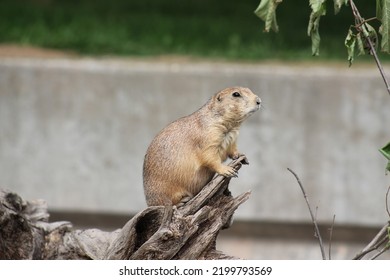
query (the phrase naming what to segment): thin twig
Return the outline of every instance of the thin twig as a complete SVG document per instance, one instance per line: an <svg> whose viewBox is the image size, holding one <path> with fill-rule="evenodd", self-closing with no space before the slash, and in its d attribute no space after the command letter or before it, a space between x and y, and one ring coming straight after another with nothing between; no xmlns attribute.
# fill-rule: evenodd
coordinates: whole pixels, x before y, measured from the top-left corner
<svg viewBox="0 0 390 280"><path fill-rule="evenodd" d="M356 21L355 20L356 25L354 27L357 29L366 23L367 23L369 22L377 19L378 18L374 17L369 19L365 20L367 19L363 19L362 18L363 22L359 23Z"/></svg>
<svg viewBox="0 0 390 280"><path fill-rule="evenodd" d="M376 63L381 75L384 82L387 90L390 96L390 87L389 82L388 82L383 68L376 52L375 47L369 35L368 37L365 32L361 29L361 25L366 26L366 21L361 16L353 0L349 0L353 15L354 15L356 23L355 28L361 32L366 39L369 45L371 53L374 57Z"/></svg>
<svg viewBox="0 0 390 280"><path fill-rule="evenodd" d="M388 241L387 231L389 226L389 222L388 221L382 228L369 244L359 253L353 258L353 260L357 260L361 259L367 254L378 248L385 242Z"/></svg>
<svg viewBox="0 0 390 280"><path fill-rule="evenodd" d="M386 232L389 225L389 223L386 223L374 238L363 250L363 252L368 250L372 247L375 246L376 243L384 237L386 236Z"/></svg>
<svg viewBox="0 0 390 280"><path fill-rule="evenodd" d="M385 200L386 200L385 203L387 213L390 218L390 213L388 199L389 194L390 190L390 185L387 190Z"/></svg>
<svg viewBox="0 0 390 280"><path fill-rule="evenodd" d="M297 174L289 168L286 169L293 174L297 181L300 187L306 202L310 213L313 224L314 224L315 232L319 241L319 243L323 260L326 260L326 257L324 248L321 235L319 230L317 222L310 205L307 195L301 182Z"/></svg>
<svg viewBox="0 0 390 280"><path fill-rule="evenodd" d="M365 256L373 251L377 250L380 246L386 242L386 237L384 237L380 240L376 242L378 243L373 244L369 247L367 247L364 249L353 258L353 260L361 260Z"/></svg>
<svg viewBox="0 0 390 280"><path fill-rule="evenodd" d="M384 247L376 254L372 257L371 256L370 260L374 260L380 256L381 255L388 250L388 247L386 246Z"/></svg>
<svg viewBox="0 0 390 280"><path fill-rule="evenodd" d="M329 244L328 259L331 260L331 250L332 240L333 232L335 221L335 215L333 215L333 218L331 226L329 230L330 231L329 234Z"/></svg>
<svg viewBox="0 0 390 280"><path fill-rule="evenodd" d="M316 220L317 221L318 207L317 205L315 209L314 220ZM315 238L316 237L318 237L318 235L316 231L314 233Z"/></svg>
<svg viewBox="0 0 390 280"><path fill-rule="evenodd" d="M387 238L385 235L383 238L376 243L371 246L373 247L368 248L363 252L361 253L359 258L357 259L361 259L366 255L376 250L378 250L378 248L380 248L383 244L387 243Z"/></svg>

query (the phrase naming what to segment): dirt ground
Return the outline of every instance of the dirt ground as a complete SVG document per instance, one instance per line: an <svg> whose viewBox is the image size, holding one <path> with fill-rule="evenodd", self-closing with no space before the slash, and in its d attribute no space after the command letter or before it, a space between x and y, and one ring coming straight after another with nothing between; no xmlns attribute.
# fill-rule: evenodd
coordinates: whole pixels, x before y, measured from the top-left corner
<svg viewBox="0 0 390 280"><path fill-rule="evenodd" d="M29 46L24 46L13 44L0 44L0 57L18 57L49 58L72 57L78 56L76 54L69 52L60 51L60 50L47 49Z"/></svg>
<svg viewBox="0 0 390 280"><path fill-rule="evenodd" d="M118 59L118 56L112 55L101 55L96 57L88 55L83 55L70 51L64 51L46 48L35 47L31 46L26 46L14 44L0 44L0 58L40 58L45 59L66 58L75 59L88 57L92 58L107 59ZM119 56L120 60L131 60L152 61L175 62L194 62L211 61L205 59L188 56L172 55L161 55L159 56L142 57L132 56Z"/></svg>
<svg viewBox="0 0 390 280"><path fill-rule="evenodd" d="M172 54L168 54L153 56L127 56L103 55L95 56L78 54L76 52L37 47L17 44L0 43L0 58L26 58L49 59L59 59L63 58L68 59L81 59L85 58L114 60L127 61L159 62L178 63L229 63L247 65L267 64L268 65L279 65L297 67L307 67L311 66L320 67L333 67L345 69L348 69L348 65L347 61L306 60L300 61L269 60L255 61L231 61L219 58L206 58ZM355 62L353 66L354 69L360 69L375 68L375 63L366 60L364 61ZM384 63L385 68L390 67L388 63Z"/></svg>

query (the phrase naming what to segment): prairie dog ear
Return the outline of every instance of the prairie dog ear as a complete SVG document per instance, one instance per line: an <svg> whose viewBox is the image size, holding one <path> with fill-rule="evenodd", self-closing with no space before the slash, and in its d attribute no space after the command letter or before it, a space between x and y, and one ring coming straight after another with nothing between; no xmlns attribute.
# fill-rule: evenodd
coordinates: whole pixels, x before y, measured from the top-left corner
<svg viewBox="0 0 390 280"><path fill-rule="evenodd" d="M218 92L220 93L217 93L215 98L216 98L217 101L221 102L222 98L222 92Z"/></svg>

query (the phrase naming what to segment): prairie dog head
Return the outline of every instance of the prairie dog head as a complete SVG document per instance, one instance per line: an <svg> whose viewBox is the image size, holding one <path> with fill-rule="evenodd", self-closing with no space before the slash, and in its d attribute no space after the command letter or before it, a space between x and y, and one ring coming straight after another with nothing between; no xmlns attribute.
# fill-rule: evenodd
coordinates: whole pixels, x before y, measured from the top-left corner
<svg viewBox="0 0 390 280"><path fill-rule="evenodd" d="M237 122L241 122L247 118L259 109L261 104L261 99L256 95L248 88L240 87L230 87L232 88L227 88L217 93L213 98L214 108L220 116L227 120L231 120Z"/></svg>

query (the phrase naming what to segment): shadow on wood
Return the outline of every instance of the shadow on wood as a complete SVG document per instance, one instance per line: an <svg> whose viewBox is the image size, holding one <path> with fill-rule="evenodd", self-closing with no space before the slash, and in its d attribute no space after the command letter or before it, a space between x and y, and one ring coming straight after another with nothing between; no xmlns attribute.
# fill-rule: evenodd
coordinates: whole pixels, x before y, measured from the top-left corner
<svg viewBox="0 0 390 280"><path fill-rule="evenodd" d="M222 176L217 176L203 188L199 194L181 208L157 206L147 208L128 221L123 228L111 232L107 232L96 229L80 230L74 230L70 222L59 222L49 223L49 217L46 202L42 200L30 201L25 201L16 194L0 190L0 259L235 259L216 250L216 240L220 230L229 227L234 211L249 198L250 192L244 193L234 199L228 189L230 179ZM228 164L238 170L246 160L244 156Z"/></svg>

